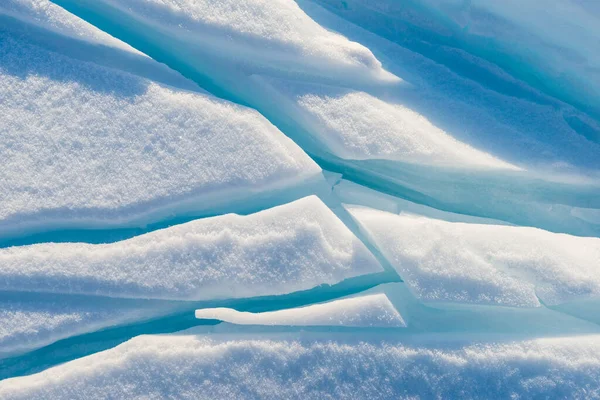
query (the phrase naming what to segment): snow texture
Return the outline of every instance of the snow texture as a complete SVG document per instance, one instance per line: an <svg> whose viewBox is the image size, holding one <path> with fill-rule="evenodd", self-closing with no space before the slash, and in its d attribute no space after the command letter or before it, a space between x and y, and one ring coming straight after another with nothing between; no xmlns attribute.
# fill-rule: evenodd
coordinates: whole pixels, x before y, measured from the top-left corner
<svg viewBox="0 0 600 400"><path fill-rule="evenodd" d="M303 326L335 326L358 327L403 327L407 325L384 293L337 300L321 304L317 304L304 307L259 313L241 312L226 308L204 309L196 310L196 318L203 319L215 319L240 325L280 325Z"/></svg>
<svg viewBox="0 0 600 400"><path fill-rule="evenodd" d="M454 343L439 337L415 342L369 338L358 340L339 335L335 338L324 339L318 335L306 334L301 337L261 337L179 334L171 336L141 336L113 349L61 365L38 374L0 381L0 397L9 400L70 398L154 399L169 398L194 399L282 399L376 398L381 399L418 398L556 398L589 399L599 397L600 361L600 337L594 336L491 342L473 341L469 344Z"/></svg>
<svg viewBox="0 0 600 400"><path fill-rule="evenodd" d="M280 74L283 69L293 73L314 73L327 76L339 76L350 73L366 75L375 80L398 80L382 69L381 64L368 49L320 26L307 16L293 0L249 0L241 2L236 0L132 0L122 1L104 0L103 2L154 25L158 29L191 41L215 58L233 63L250 72L269 71Z"/></svg>
<svg viewBox="0 0 600 400"><path fill-rule="evenodd" d="M0 120L0 153L3 159L0 174L0 231L4 234L38 225L112 225L147 220L154 214L166 215L175 211L202 211L270 191L293 187L320 178L320 168L298 147L257 112L206 95L173 89L136 76L67 57L41 48L8 32L0 31Z"/></svg>
<svg viewBox="0 0 600 400"><path fill-rule="evenodd" d="M598 297L600 293L600 239L580 237L553 233L534 228L445 221L403 212L398 215L358 206L348 206L349 211L364 229L372 241L392 264L418 297L428 301L480 303L524 307L540 306L540 300L549 305L559 304L586 297Z"/></svg>
<svg viewBox="0 0 600 400"><path fill-rule="evenodd" d="M366 248L315 195L291 203L247 216L241 216L232 214L197 220L111 244L49 243L0 249L0 290L100 295L120 297L191 300L247 297L284 294L307 289L323 284L334 284L348 278L383 270Z"/></svg>

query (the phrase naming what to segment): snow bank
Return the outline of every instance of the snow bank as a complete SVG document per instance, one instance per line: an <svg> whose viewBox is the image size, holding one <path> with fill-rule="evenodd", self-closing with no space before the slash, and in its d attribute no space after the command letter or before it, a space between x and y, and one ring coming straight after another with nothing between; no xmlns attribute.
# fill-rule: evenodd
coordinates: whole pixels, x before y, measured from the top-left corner
<svg viewBox="0 0 600 400"><path fill-rule="evenodd" d="M371 295L342 299L320 304L311 305L304 307L260 313L240 312L229 308L200 309L195 311L196 318L203 319L215 319L240 325L282 325L305 326L337 326L360 327L401 327L406 326L401 316L384 293Z"/></svg>
<svg viewBox="0 0 600 400"><path fill-rule="evenodd" d="M49 51L28 42L10 31L0 31L0 91L4 97L0 107L0 152L3 164L0 175L0 236L53 225L76 225L88 227L144 222L177 212L201 212L268 193L323 181L319 167L298 147L263 117L255 111L204 95L165 87L148 80Z"/></svg>
<svg viewBox="0 0 600 400"><path fill-rule="evenodd" d="M381 267L366 248L315 195L289 204L246 216L232 214L198 220L150 233L112 244L50 243L0 249L0 289L18 291L89 294L106 296L190 300L233 298L284 294L307 289L323 284L333 284L354 276L381 271Z"/></svg>
<svg viewBox="0 0 600 400"><path fill-rule="evenodd" d="M353 339L346 335L328 338L313 334L293 336L258 337L179 334L171 336L141 336L113 349L58 366L38 374L0 382L0 397L7 399L81 399L110 397L116 399L161 398L173 397L187 399L242 398L289 399L362 398L394 399L401 398L593 398L600 396L600 337L596 336L497 342L456 343L440 338L418 341L371 338Z"/></svg>
<svg viewBox="0 0 600 400"><path fill-rule="evenodd" d="M392 264L417 296L427 301L443 301L492 304L509 306L530 307L540 306L539 299L548 305L558 304L586 297L596 297L600 295L600 239L557 234L533 228L443 221L409 213L393 214L363 207L349 206L348 210L365 230L372 241Z"/></svg>

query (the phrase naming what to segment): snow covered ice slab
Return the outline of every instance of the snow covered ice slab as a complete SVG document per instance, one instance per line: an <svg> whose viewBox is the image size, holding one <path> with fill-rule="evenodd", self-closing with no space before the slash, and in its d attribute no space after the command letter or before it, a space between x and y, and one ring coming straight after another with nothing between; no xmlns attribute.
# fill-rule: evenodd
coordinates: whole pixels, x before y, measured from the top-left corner
<svg viewBox="0 0 600 400"><path fill-rule="evenodd" d="M323 284L334 284L351 277L382 271L381 266L362 243L315 195L288 204L246 216L232 214L197 220L111 244L49 243L0 249L0 290L87 294L120 297L197 300L247 297L284 294L307 289Z"/></svg>
<svg viewBox="0 0 600 400"><path fill-rule="evenodd" d="M202 309L196 310L196 318L203 319L215 319L240 325L282 325L305 326L337 326L360 327L403 327L407 325L384 293L369 295L337 300L321 304L310 305L305 307L259 313L241 312L226 308Z"/></svg>
<svg viewBox="0 0 600 400"><path fill-rule="evenodd" d="M549 306L585 298L597 298L600 294L600 239L580 237L553 233L534 228L444 221L409 213L394 214L359 206L347 206L348 210L383 254L389 260L416 295L426 301L478 303L525 307L535 307L540 305L540 300Z"/></svg>
<svg viewBox="0 0 600 400"><path fill-rule="evenodd" d="M2 165L0 174L0 235L53 225L105 226L148 221L174 212L203 211L261 194L311 184L322 179L319 167L298 147L257 112L206 95L173 89L139 77L46 50L9 31L0 30L0 126Z"/></svg>
<svg viewBox="0 0 600 400"><path fill-rule="evenodd" d="M34 375L0 381L0 397L7 400L26 399L81 399L110 397L116 399L161 398L204 399L227 398L235 399L262 398L268 399L375 398L380 399L425 398L597 398L600 394L600 337L596 336L492 342L456 342L438 337L430 341L424 340L414 341L375 337L358 338L338 333L334 338L316 334L290 335L206 335L181 334L170 336L140 336L113 349L67 363Z"/></svg>
<svg viewBox="0 0 600 400"><path fill-rule="evenodd" d="M307 16L293 0L249 0L245 1L229 0L212 1L208 0L181 1L133 0L121 1L103 0L97 4L84 3L82 7L89 7L99 13L122 18L130 17L158 31L193 45L189 52L200 52L225 65L229 63L249 72L267 72L278 74L308 74L337 79L361 76L371 80L398 80L382 69L381 64L368 49L320 26ZM79 5L68 0L56 2L67 7Z"/></svg>
<svg viewBox="0 0 600 400"><path fill-rule="evenodd" d="M149 319L175 311L178 307L174 304L150 302L129 302L125 303L96 298L69 297L65 296L57 298L36 293L31 295L20 294L0 299L0 358L48 345L58 340L120 324Z"/></svg>

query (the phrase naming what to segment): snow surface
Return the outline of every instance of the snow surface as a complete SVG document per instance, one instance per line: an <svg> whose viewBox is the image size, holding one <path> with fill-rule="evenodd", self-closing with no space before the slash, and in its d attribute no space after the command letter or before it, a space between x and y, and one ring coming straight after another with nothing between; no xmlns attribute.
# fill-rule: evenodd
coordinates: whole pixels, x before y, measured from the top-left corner
<svg viewBox="0 0 600 400"><path fill-rule="evenodd" d="M241 2L236 0L131 0L123 1L103 0L107 4L155 26L159 30L169 32L199 45L202 52L208 52L212 57L237 64L243 69L254 72L267 70L276 73L286 70L295 73L314 73L332 77L336 71L339 76L349 73L363 73L376 80L395 80L393 76L382 69L381 64L368 49L320 26L307 16L293 0L249 0Z"/></svg>
<svg viewBox="0 0 600 400"><path fill-rule="evenodd" d="M302 307L261 313L241 312L227 308L202 309L196 310L195 317L201 319L215 319L240 325L282 325L305 326L336 326L359 327L402 327L406 326L401 316L384 293L336 300L330 302Z"/></svg>
<svg viewBox="0 0 600 400"><path fill-rule="evenodd" d="M232 214L198 220L149 233L116 243L96 245L80 243L48 243L0 249L0 290L101 295L107 296L191 300L261 296L282 294L309 289L322 284L333 284L348 278L382 270L379 264L366 248L315 195L291 203L247 216L241 216Z"/></svg>
<svg viewBox="0 0 600 400"><path fill-rule="evenodd" d="M327 144L330 152L342 158L354 160L381 159L431 165L458 166L476 168L519 170L519 168L498 159L457 140L430 122L422 115L401 104L385 101L365 92L331 86L310 84L276 79L265 79L264 82L305 113L302 119L308 130Z"/></svg>
<svg viewBox="0 0 600 400"><path fill-rule="evenodd" d="M347 206L348 210L363 228L372 241L392 264L418 297L427 301L480 303L524 307L540 306L540 300L549 305L562 303L586 297L598 297L600 293L600 239L580 237L553 233L534 228L454 222L450 222L402 212L398 215L359 206Z"/></svg>
<svg viewBox="0 0 600 400"><path fill-rule="evenodd" d="M152 213L171 213L179 208L189 211L206 210L261 193L289 188L320 179L320 168L276 128L255 111L204 95L165 87L145 79L64 56L33 45L10 32L0 32L0 90L2 94L0 135L3 139L0 143L3 167L0 171L0 231L4 234L33 225L109 225L149 219Z"/></svg>
<svg viewBox="0 0 600 400"><path fill-rule="evenodd" d="M17 299L0 299L0 357L41 347L61 339L85 333L128 322L153 318L177 309L174 305L162 304L119 304L103 302L97 299L48 299L36 294L32 296L21 296Z"/></svg>
<svg viewBox="0 0 600 400"><path fill-rule="evenodd" d="M472 341L466 344L438 337L420 341L374 338L352 338L339 334L335 337L324 338L316 334L268 336L231 336L182 334L166 336L140 336L116 348L58 366L38 374L0 382L0 397L9 400L70 398L156 399L165 398L202 399L227 398L295 399L366 398L390 399L405 398L560 398L587 399L600 397L597 384L600 377L600 336L497 341Z"/></svg>

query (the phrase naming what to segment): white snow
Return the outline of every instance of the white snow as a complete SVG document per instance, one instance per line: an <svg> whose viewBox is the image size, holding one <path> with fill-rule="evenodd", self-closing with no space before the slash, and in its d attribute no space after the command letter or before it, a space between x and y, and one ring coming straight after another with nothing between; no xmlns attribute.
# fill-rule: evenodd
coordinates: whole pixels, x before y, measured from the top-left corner
<svg viewBox="0 0 600 400"><path fill-rule="evenodd" d="M227 308L201 309L195 311L196 318L203 319L215 319L240 325L281 325L304 326L336 326L359 327L403 327L407 325L384 293L370 295L336 300L330 302L297 308L258 313L242 312Z"/></svg>
<svg viewBox="0 0 600 400"><path fill-rule="evenodd" d="M75 16L48 0L3 0L0 6L0 14L8 15L62 34L95 44L105 45L138 54L142 54L127 44L115 38Z"/></svg>
<svg viewBox="0 0 600 400"><path fill-rule="evenodd" d="M393 214L360 206L349 206L348 210L364 229L372 241L392 264L418 297L427 301L478 303L525 307L540 306L539 299L549 306L587 297L596 297L600 295L600 239L558 234L534 228L444 221L408 213Z"/></svg>
<svg viewBox="0 0 600 400"><path fill-rule="evenodd" d="M382 271L381 267L368 250L315 195L288 204L246 216L232 214L197 220L111 244L49 243L0 249L0 290L101 295L119 297L191 300L247 297L284 294L307 289L323 284L334 284L351 277Z"/></svg>
<svg viewBox="0 0 600 400"><path fill-rule="evenodd" d="M300 119L308 131L327 144L330 152L345 159L357 160L380 159L430 165L457 166L477 168L518 170L519 168L459 141L432 123L424 116L403 105L384 100L362 91L274 79L264 79L260 82L267 84L304 113Z"/></svg>
<svg viewBox="0 0 600 400"><path fill-rule="evenodd" d="M156 214L166 215L175 211L203 211L254 196L323 180L318 166L298 147L256 111L205 95L165 87L151 81L47 51L4 31L0 45L0 129L2 162L0 180L0 235L38 225L112 225L138 221L146 222Z"/></svg>
<svg viewBox="0 0 600 400"><path fill-rule="evenodd" d="M197 335L181 334L164 336L140 336L113 349L67 363L34 375L0 381L0 397L7 400L68 398L157 399L165 398L198 399L229 398L296 399L367 398L387 399L415 398L598 398L600 374L600 336L594 336L523 340L454 342L439 336L418 341L364 337L359 338L341 334L328 338L316 334L267 336L247 335Z"/></svg>
<svg viewBox="0 0 600 400"><path fill-rule="evenodd" d="M197 45L202 52L207 52L214 58L236 64L240 68L253 72L268 70L275 73L309 73L338 78L345 74L362 74L377 80L398 80L382 69L381 64L367 48L324 28L309 18L293 0L247 0L242 2L235 0L130 0L124 1L102 0L107 4L152 25L156 30L168 32Z"/></svg>
<svg viewBox="0 0 600 400"><path fill-rule="evenodd" d="M54 299L40 298L37 294L33 296L23 296L19 299L0 300L0 357L41 347L62 339L76 335L99 330L107 327L134 321L153 318L177 309L173 304L119 304L103 302L96 299Z"/></svg>

